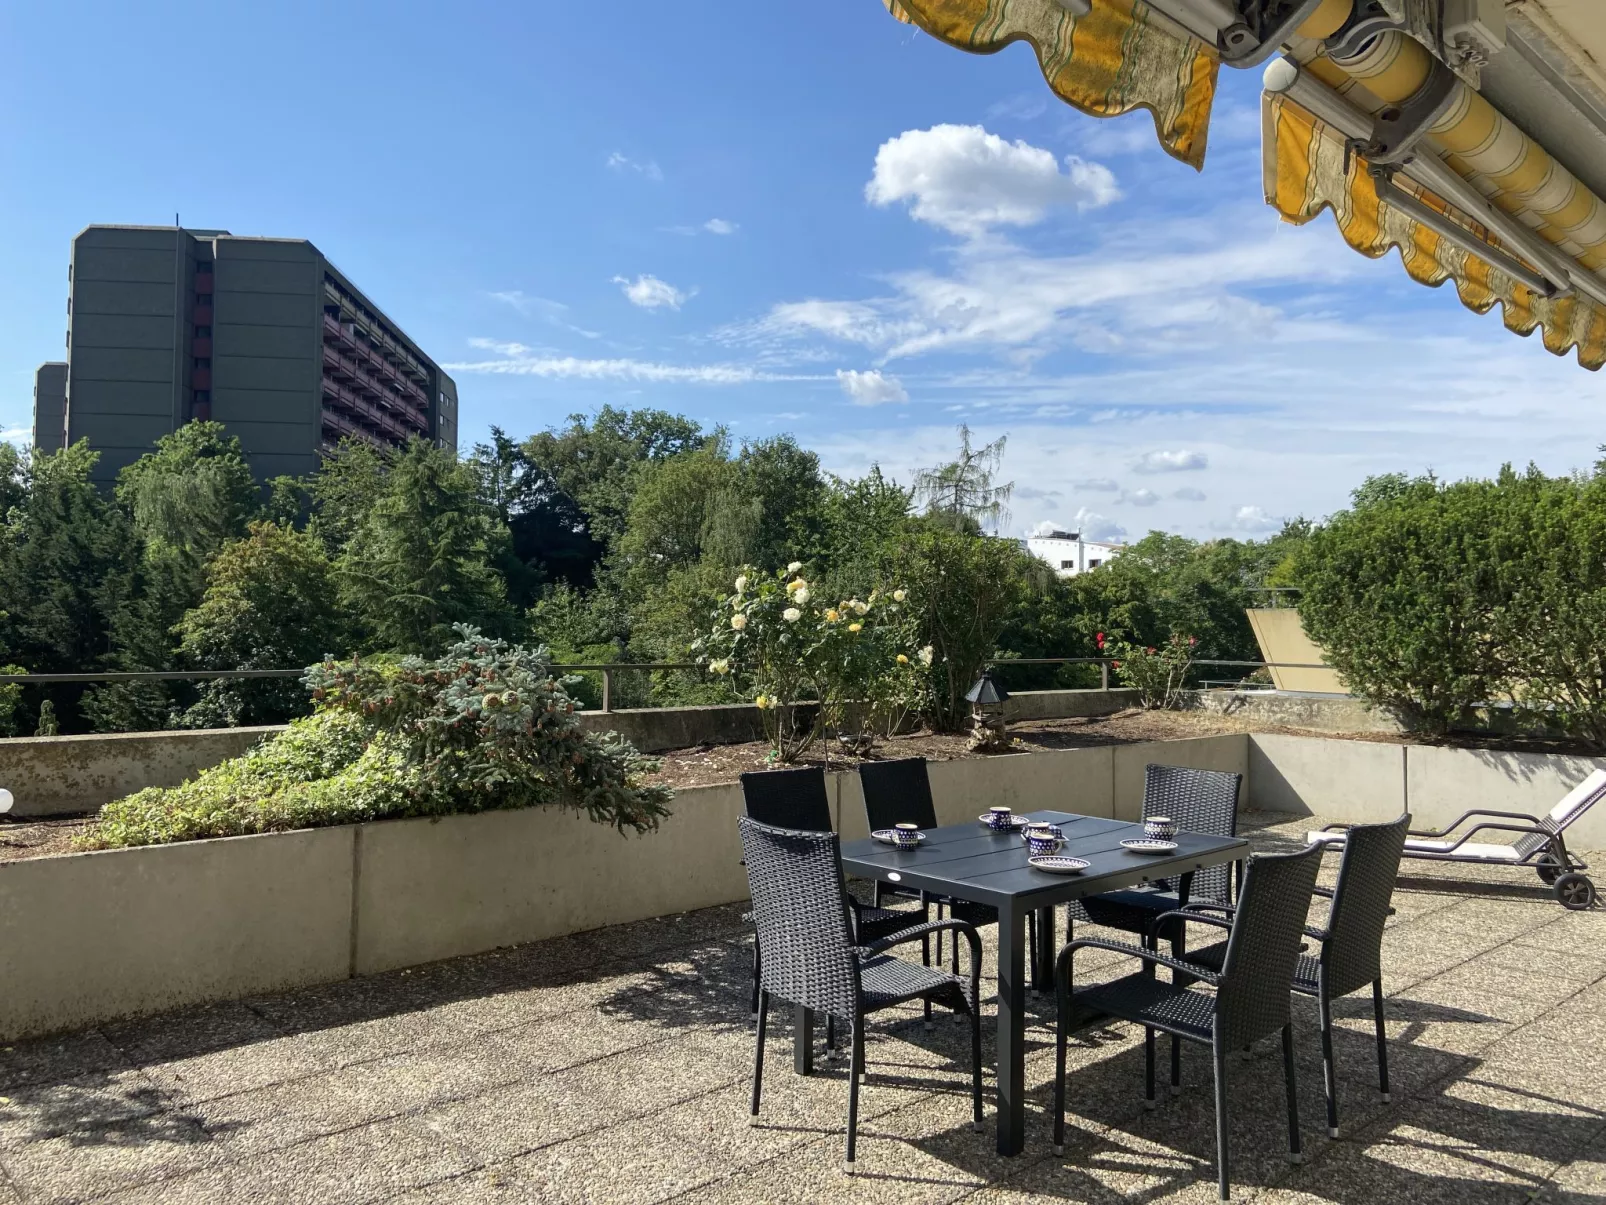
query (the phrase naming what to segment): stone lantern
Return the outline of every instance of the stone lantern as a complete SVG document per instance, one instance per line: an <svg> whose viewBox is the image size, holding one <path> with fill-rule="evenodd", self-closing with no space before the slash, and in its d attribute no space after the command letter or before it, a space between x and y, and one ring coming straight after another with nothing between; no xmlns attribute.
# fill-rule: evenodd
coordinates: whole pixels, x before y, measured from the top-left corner
<svg viewBox="0 0 1606 1205"><path fill-rule="evenodd" d="M972 725L969 746L974 751L1004 751L1011 747L1004 714L1004 705L1010 697L1007 691L995 682L989 671L985 671L964 696L971 705Z"/></svg>

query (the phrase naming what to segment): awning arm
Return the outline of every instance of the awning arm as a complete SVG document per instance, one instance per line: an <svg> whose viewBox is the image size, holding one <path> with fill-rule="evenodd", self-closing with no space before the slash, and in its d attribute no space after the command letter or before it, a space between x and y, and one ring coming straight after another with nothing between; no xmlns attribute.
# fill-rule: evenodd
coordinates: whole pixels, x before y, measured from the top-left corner
<svg viewBox="0 0 1606 1205"><path fill-rule="evenodd" d="M1563 256L1514 218L1500 210L1433 153L1423 151L1397 170L1455 207L1469 219L1485 227L1538 269L1550 288L1535 290L1552 296L1575 289L1606 307L1606 284ZM1271 61L1262 78L1267 93L1283 94L1349 139L1364 140L1371 137L1374 119L1285 56ZM1480 249L1464 248L1484 259L1501 252L1480 240ZM1423 221L1440 233L1437 225ZM1459 233L1475 239L1464 229ZM1493 264L1504 271L1504 264Z"/></svg>
<svg viewBox="0 0 1606 1205"><path fill-rule="evenodd" d="M1279 50L1283 44L1320 9L1333 6L1335 0L1296 0L1273 22L1261 29L1258 11L1262 5L1241 0L1146 0L1147 4L1170 18L1197 39L1215 48L1222 63L1242 70L1257 66ZM1057 0L1068 9L1087 0ZM1349 12L1347 0L1343 11Z"/></svg>

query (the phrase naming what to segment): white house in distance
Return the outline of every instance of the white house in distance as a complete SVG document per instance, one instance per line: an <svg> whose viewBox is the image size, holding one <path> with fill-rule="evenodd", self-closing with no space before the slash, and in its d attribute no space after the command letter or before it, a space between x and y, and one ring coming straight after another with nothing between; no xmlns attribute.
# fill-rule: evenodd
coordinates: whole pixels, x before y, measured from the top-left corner
<svg viewBox="0 0 1606 1205"><path fill-rule="evenodd" d="M1083 539L1081 533L1052 530L1029 536L1025 542L1028 551L1050 565L1060 577L1071 577L1104 564L1124 551L1125 545Z"/></svg>

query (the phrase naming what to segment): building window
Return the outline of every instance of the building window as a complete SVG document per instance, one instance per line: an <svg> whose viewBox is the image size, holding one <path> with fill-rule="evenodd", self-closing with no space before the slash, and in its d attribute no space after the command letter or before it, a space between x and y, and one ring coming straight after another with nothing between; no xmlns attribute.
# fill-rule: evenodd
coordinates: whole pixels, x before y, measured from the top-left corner
<svg viewBox="0 0 1606 1205"><path fill-rule="evenodd" d="M1099 567L1102 562L1100 558L1093 558L1088 561L1088 566L1090 569Z"/></svg>
<svg viewBox="0 0 1606 1205"><path fill-rule="evenodd" d="M197 369L210 368L210 357L194 357L192 367Z"/></svg>
<svg viewBox="0 0 1606 1205"><path fill-rule="evenodd" d="M1062 560L1059 567L1063 570L1070 570L1075 568L1074 562L1070 560Z"/></svg>
<svg viewBox="0 0 1606 1205"><path fill-rule="evenodd" d="M212 334L210 325L199 325L194 328L195 337L202 338L209 338Z"/></svg>

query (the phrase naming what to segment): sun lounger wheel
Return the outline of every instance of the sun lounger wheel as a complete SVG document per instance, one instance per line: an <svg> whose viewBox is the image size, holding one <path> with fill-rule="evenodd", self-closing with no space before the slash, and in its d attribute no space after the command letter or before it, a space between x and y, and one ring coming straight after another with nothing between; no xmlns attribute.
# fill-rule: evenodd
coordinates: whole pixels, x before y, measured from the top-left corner
<svg viewBox="0 0 1606 1205"><path fill-rule="evenodd" d="M1553 886L1562 875L1563 871L1554 854L1541 854L1535 864L1539 878L1548 886Z"/></svg>
<svg viewBox="0 0 1606 1205"><path fill-rule="evenodd" d="M1554 883L1554 892L1559 902L1567 909L1580 911L1590 909L1595 903L1596 893L1592 881L1582 873L1570 872L1559 876Z"/></svg>

